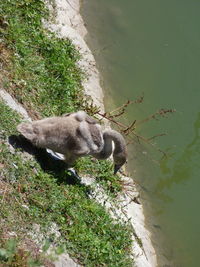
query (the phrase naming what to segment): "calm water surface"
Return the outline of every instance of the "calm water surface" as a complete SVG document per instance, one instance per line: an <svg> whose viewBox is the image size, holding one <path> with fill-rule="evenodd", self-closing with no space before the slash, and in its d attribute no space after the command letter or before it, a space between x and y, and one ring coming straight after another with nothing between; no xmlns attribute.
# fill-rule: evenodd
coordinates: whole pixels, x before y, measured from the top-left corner
<svg viewBox="0 0 200 267"><path fill-rule="evenodd" d="M129 108L127 116L130 120L140 120L161 108L174 108L178 111L168 118L143 124L136 131L146 137L165 132L167 136L156 139L157 146L168 153L168 157L161 159L162 155L141 143L139 149L136 145L130 148L130 165L134 166L131 170L135 178L146 190L146 197L150 202L153 209L152 213L159 225L157 232L162 232L165 242L162 241L163 255L172 262L171 267L196 267L200 266L200 174L200 91L200 1L194 0L171 0L166 1L152 0L83 0L82 12L89 31L88 41L96 57L101 72L103 76L103 83L106 93L106 99L111 98L118 106L128 99L134 99L144 93L144 103Z"/></svg>

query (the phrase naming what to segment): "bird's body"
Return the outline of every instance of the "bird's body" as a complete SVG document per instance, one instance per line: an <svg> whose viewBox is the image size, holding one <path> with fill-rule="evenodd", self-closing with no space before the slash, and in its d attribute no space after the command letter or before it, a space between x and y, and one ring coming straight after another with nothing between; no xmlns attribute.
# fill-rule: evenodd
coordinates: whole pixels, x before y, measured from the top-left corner
<svg viewBox="0 0 200 267"><path fill-rule="evenodd" d="M78 131L76 131L80 134L87 144L89 149L91 153L96 153L100 152L103 147L103 138L101 132L101 126L97 123L98 122L89 116L83 111L80 111L76 112L63 115L71 118L75 118L79 122Z"/></svg>
<svg viewBox="0 0 200 267"><path fill-rule="evenodd" d="M126 160L126 147L124 139L121 134L113 130L107 130L103 131L101 126L92 118L88 116L84 111L78 111L80 112L73 113L60 117L53 117L35 121L28 123L22 123L17 126L17 130L26 138L34 144L35 146L52 150L59 153L63 154L68 165L72 165L77 158L89 155L91 155L98 159L107 159L112 153L112 140L115 145L113 156L115 162L118 166L122 166Z"/></svg>

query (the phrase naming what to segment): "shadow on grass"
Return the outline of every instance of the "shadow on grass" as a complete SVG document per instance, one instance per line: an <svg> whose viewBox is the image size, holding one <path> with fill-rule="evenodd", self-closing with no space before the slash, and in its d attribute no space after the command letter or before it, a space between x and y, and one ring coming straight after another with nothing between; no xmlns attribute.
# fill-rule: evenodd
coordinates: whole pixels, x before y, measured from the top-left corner
<svg viewBox="0 0 200 267"><path fill-rule="evenodd" d="M19 136L15 135L11 135L10 137L9 135L8 141L11 146L16 149L20 149L26 152L34 157L35 159L39 164L43 171L47 172L51 174L57 179L57 183L59 184L64 183L71 185L77 185L84 186L81 182L81 181L80 177L71 171L69 170L67 165L64 161L60 160L57 160L50 155L45 149L39 148L35 146L29 141L22 136L20 134Z"/></svg>

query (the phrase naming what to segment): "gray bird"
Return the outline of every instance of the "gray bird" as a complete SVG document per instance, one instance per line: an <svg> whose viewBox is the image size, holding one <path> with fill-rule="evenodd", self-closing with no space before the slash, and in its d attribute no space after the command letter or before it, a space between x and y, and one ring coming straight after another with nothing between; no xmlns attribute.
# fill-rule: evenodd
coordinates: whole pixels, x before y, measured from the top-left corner
<svg viewBox="0 0 200 267"><path fill-rule="evenodd" d="M67 114L61 117L52 117L27 123L21 123L17 126L17 130L27 139L32 142L35 146L48 149L63 154L65 162L70 166L72 165L77 158L90 155L98 159L106 159L113 153L113 157L115 165L114 172L115 174L126 161L127 157L126 145L123 136L118 132L114 130L102 130L102 127L92 118L83 111L78 111L78 112ZM112 145L112 140L114 143L114 151Z"/></svg>

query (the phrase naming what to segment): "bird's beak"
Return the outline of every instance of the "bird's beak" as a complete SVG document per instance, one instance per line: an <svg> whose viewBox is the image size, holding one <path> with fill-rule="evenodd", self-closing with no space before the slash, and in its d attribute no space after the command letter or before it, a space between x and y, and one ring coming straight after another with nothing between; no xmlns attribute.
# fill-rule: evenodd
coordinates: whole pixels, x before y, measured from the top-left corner
<svg viewBox="0 0 200 267"><path fill-rule="evenodd" d="M119 165L115 165L114 168L114 174L116 174L119 170L121 166Z"/></svg>

